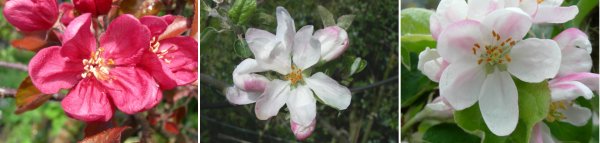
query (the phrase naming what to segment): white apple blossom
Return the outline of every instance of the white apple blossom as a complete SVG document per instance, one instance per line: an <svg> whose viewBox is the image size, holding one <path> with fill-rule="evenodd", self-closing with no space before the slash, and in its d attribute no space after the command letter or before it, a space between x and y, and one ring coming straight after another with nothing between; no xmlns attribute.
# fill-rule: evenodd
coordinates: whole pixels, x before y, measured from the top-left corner
<svg viewBox="0 0 600 143"><path fill-rule="evenodd" d="M451 24L439 35L437 49L441 57L450 63L441 75L440 82L440 95L445 98L454 109L461 110L471 106L478 101L483 118L491 132L500 136L509 135L516 128L519 113L517 89L511 75L525 82L536 83L555 76L559 69L561 57L560 49L555 41L543 39L531 38L522 40L529 30L532 24L531 17L520 9L516 8L504 8L492 12L484 17L481 22L473 20L463 20Z"/></svg>
<svg viewBox="0 0 600 143"><path fill-rule="evenodd" d="M321 44L321 60L328 61L330 61L338 57L346 50L349 45L349 42L347 32L343 29L337 26L330 26L323 29L319 30L316 31L313 37L314 38L318 40Z"/></svg>
<svg viewBox="0 0 600 143"><path fill-rule="evenodd" d="M441 75L449 63L439 56L439 55L436 49L431 49L428 47L423 51L419 54L419 57L418 64L417 68L432 81L439 82Z"/></svg>
<svg viewBox="0 0 600 143"><path fill-rule="evenodd" d="M234 87L228 88L226 92L228 100L235 104L246 104L255 103L255 113L258 119L265 120L278 114L280 109L286 104L291 116L290 126L297 139L302 140L309 136L314 129L316 118L316 95L323 103L339 110L344 110L349 106L351 99L351 94L349 89L321 72L317 72L311 76L309 68L314 65L324 56L329 57L322 60L330 60L338 56L347 46L347 36L339 39L340 35L345 35L345 31L340 31L334 27L328 27L323 31L325 35L313 35L313 25L304 26L296 32L294 22L288 12L282 7L277 7L276 12L278 26L275 35L263 30L251 28L247 30L245 37L250 49L254 55L256 59L246 59L237 66L233 73ZM273 71L281 75L282 79L269 79L257 73ZM321 41L329 48L327 52L322 51ZM344 34L331 34L326 32L333 29ZM341 47L337 41L341 39L345 41ZM326 35L338 37L330 38ZM336 50L342 47L342 51ZM324 38L319 40L316 38Z"/></svg>

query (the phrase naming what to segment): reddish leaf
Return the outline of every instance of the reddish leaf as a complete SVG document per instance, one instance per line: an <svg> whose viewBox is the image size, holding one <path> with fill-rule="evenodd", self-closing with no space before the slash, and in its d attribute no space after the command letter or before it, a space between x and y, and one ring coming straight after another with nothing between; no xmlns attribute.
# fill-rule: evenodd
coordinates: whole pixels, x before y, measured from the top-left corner
<svg viewBox="0 0 600 143"><path fill-rule="evenodd" d="M174 123L170 122L165 122L164 127L164 129L168 132L172 134L176 134L175 135L179 134L179 132L178 125Z"/></svg>
<svg viewBox="0 0 600 143"><path fill-rule="evenodd" d="M20 114L26 111L32 110L37 108L47 101L52 97L51 95L43 94L34 86L29 76L22 81L22 82L17 90L16 95L16 102L17 108L15 112L15 114Z"/></svg>
<svg viewBox="0 0 600 143"><path fill-rule="evenodd" d="M79 142L82 143L116 143L121 142L121 136L124 131L130 129L130 127L128 126L122 126L120 127L116 127L105 130L92 136L86 137L81 141Z"/></svg>
<svg viewBox="0 0 600 143"><path fill-rule="evenodd" d="M175 19L159 37L159 41L160 40L172 37L178 36L185 32L188 28L188 22L186 18L181 16L175 16Z"/></svg>
<svg viewBox="0 0 600 143"><path fill-rule="evenodd" d="M198 5L197 0L194 0L194 12L193 19L192 23L191 28L190 36L194 38L198 41L199 41L199 38L197 34L198 32L198 15L197 11Z"/></svg>
<svg viewBox="0 0 600 143"><path fill-rule="evenodd" d="M89 137L97 134L102 132L103 131L111 128L118 125L117 124L117 123L112 120L107 121L109 122L88 122L87 121L86 126L84 129L84 135L85 137Z"/></svg>
<svg viewBox="0 0 600 143"><path fill-rule="evenodd" d="M38 49L42 48L47 42L43 39L40 38L42 37L34 36L24 36L24 37L20 39L16 39L11 41L12 46L21 49L23 49L31 51L38 51Z"/></svg>
<svg viewBox="0 0 600 143"><path fill-rule="evenodd" d="M187 111L187 110L184 105L184 107L177 108L169 117L166 122L165 122L163 127L164 127L165 130L173 134L179 134L179 127L178 125L185 116Z"/></svg>

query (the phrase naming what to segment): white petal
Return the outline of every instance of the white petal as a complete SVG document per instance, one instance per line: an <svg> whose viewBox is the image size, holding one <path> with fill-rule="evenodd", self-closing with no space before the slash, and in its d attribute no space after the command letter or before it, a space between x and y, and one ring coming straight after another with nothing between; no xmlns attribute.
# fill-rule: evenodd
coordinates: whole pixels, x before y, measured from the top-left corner
<svg viewBox="0 0 600 143"><path fill-rule="evenodd" d="M436 12L437 13L432 14L430 18L430 30L434 39L437 39L440 33L448 26L452 23L466 19L468 6L465 0L441 0L437 7Z"/></svg>
<svg viewBox="0 0 600 143"><path fill-rule="evenodd" d="M262 120L266 120L273 116L277 115L280 109L286 102L289 96L290 92L290 83L285 81L279 80L276 79L270 82L267 86L263 94L259 98L256 102L255 108L255 112L258 119Z"/></svg>
<svg viewBox="0 0 600 143"><path fill-rule="evenodd" d="M247 91L257 92L262 93L266 85L269 81L266 77L262 76L263 75L254 74L252 73L266 71L266 70L260 67L254 59L247 59L243 61L234 69L233 74L233 81L234 83L237 87Z"/></svg>
<svg viewBox="0 0 600 143"><path fill-rule="evenodd" d="M561 56L560 50L558 46L555 41L546 39L529 38L525 40L518 42L512 49L509 54L512 58L512 62L507 64L507 68L510 73L520 79L526 82L531 82L535 83L540 82L548 78L553 78L558 72L560 65Z"/></svg>
<svg viewBox="0 0 600 143"><path fill-rule="evenodd" d="M520 0L519 4L519 8L529 15L531 15L530 16L535 14L538 8L538 5L537 0Z"/></svg>
<svg viewBox="0 0 600 143"><path fill-rule="evenodd" d="M532 25L531 17L520 9L516 8L506 8L504 9L496 10L485 17L485 18L482 22L483 26L482 31L485 37L493 38L491 29L501 36L500 41L503 41L511 37L514 40L518 40L523 39L528 32ZM490 42L495 40L488 39Z"/></svg>
<svg viewBox="0 0 600 143"><path fill-rule="evenodd" d="M302 126L309 126L316 116L316 100L313 95L312 91L307 87L302 85L300 85L293 89L290 96L287 101L287 108L289 109L291 117L291 120L301 125Z"/></svg>
<svg viewBox="0 0 600 143"><path fill-rule="evenodd" d="M293 50L293 63L301 69L303 70L308 68L315 64L319 61L320 55L320 44L317 40L312 38L313 28L312 24L301 28L295 36Z"/></svg>
<svg viewBox="0 0 600 143"><path fill-rule="evenodd" d="M417 68L432 81L439 82L439 77L437 76L440 71L442 67L443 60L438 54L436 49L431 49L428 47L423 51L419 54L419 57L418 64Z"/></svg>
<svg viewBox="0 0 600 143"><path fill-rule="evenodd" d="M591 99L593 95L593 92L586 86L580 82L576 81L562 81L564 82L552 83L550 85L552 101L571 100L573 100L581 96L587 99Z"/></svg>
<svg viewBox="0 0 600 143"><path fill-rule="evenodd" d="M285 48L287 48L291 49L293 44L294 36L296 32L295 27L294 21L286 9L282 7L277 7L276 10L277 25L276 32L276 36L278 40L282 42Z"/></svg>
<svg viewBox="0 0 600 143"><path fill-rule="evenodd" d="M468 3L468 18L480 21L484 19L487 15L496 10L504 8L504 1L498 0L469 0Z"/></svg>
<svg viewBox="0 0 600 143"><path fill-rule="evenodd" d="M269 48L273 48L272 46L270 47L266 47L268 46L266 45L275 40L275 35L272 34L267 31L261 30L262 29L249 28L246 32L245 36L246 42L247 42L250 49L256 57L257 56L261 56L268 55L271 50L273 50Z"/></svg>
<svg viewBox="0 0 600 143"><path fill-rule="evenodd" d="M563 110L557 110L565 115L566 118L559 121L561 121L566 122L576 126L582 126L586 124L591 117L591 112L588 108L580 107L582 106L576 104L572 104L572 106L568 106L567 109Z"/></svg>
<svg viewBox="0 0 600 143"><path fill-rule="evenodd" d="M599 83L599 75L595 73L583 72L579 72L581 73L573 73L566 75L562 76L558 76L556 77L552 80L549 81L550 85L567 81L576 81L580 82L589 88L593 91L598 91Z"/></svg>
<svg viewBox="0 0 600 143"><path fill-rule="evenodd" d="M240 89L234 86L235 87L228 87L225 92L227 100L231 103L237 105L243 105L248 104L255 103L258 98L262 93L260 92L247 92Z"/></svg>
<svg viewBox="0 0 600 143"><path fill-rule="evenodd" d="M417 68L422 71L423 71L425 63L436 59L440 57L436 49L430 49L429 47L425 47L427 48L420 53L419 52L418 60L418 64Z"/></svg>
<svg viewBox="0 0 600 143"><path fill-rule="evenodd" d="M570 28L558 34L554 39L557 43L561 49L561 56L562 54L561 62L561 66L558 75L565 75L576 72L589 72L592 67L592 60L590 55L592 51L592 46L589 40L587 35L583 32L576 28Z"/></svg>
<svg viewBox="0 0 600 143"><path fill-rule="evenodd" d="M536 23L564 23L570 20L574 19L578 12L579 12L577 6L563 7L548 6L540 5L537 10L536 14L533 18L533 22Z"/></svg>
<svg viewBox="0 0 600 143"><path fill-rule="evenodd" d="M255 55L256 56L256 60L258 64L261 68L275 71L283 75L284 75L288 74L291 70L291 48L285 48L285 46L280 42L276 41L268 44L267 46L273 46L272 51L268 52L270 53L264 57L260 57Z"/></svg>
<svg viewBox="0 0 600 143"><path fill-rule="evenodd" d="M468 64L454 63L449 65L445 71L442 74L439 84L440 92L440 96L444 97L453 108L457 110L462 110L473 105L477 100L480 93L481 87L485 79L485 72L482 67L481 67L476 64Z"/></svg>
<svg viewBox="0 0 600 143"><path fill-rule="evenodd" d="M532 134L530 139L530 143L553 143L557 142L552 136L550 130L544 122L539 122L534 126Z"/></svg>
<svg viewBox="0 0 600 143"><path fill-rule="evenodd" d="M438 38L437 48L439 55L450 63L462 62L476 64L478 57L472 53L472 49L474 45L478 43L483 46L481 42L482 41L482 37L480 29L481 25L479 22L470 20L464 20L452 24L443 31Z"/></svg>
<svg viewBox="0 0 600 143"><path fill-rule="evenodd" d="M346 87L340 84L336 81L332 79L328 76L321 72L318 72L310 77L304 79L309 88L315 93L320 100L324 102L324 104L328 105L339 110L345 110L349 106L351 99L351 94L350 90Z"/></svg>
<svg viewBox="0 0 600 143"><path fill-rule="evenodd" d="M320 44L321 58L322 60L326 61L330 61L338 57L348 48L349 44L348 36L346 31L343 29L337 26L330 26L323 29L316 31L313 37L314 38L318 40Z"/></svg>
<svg viewBox="0 0 600 143"><path fill-rule="evenodd" d="M505 71L499 71L497 70L493 73L488 75L485 81L482 86L482 88L479 99L479 104L482 116L487 126L491 132L499 136L505 136L513 132L517 125L519 112L518 107L518 94L516 86L509 73Z"/></svg>

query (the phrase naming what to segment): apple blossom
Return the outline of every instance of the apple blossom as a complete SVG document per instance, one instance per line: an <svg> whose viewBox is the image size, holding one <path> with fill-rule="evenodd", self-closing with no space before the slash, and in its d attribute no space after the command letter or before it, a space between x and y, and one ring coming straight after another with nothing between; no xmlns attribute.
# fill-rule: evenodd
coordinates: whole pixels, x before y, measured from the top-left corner
<svg viewBox="0 0 600 143"><path fill-rule="evenodd" d="M318 40L321 44L321 60L328 61L330 61L338 57L348 48L349 44L348 36L346 31L343 29L337 26L330 26L323 29L319 30L316 31L313 37Z"/></svg>
<svg viewBox="0 0 600 143"><path fill-rule="evenodd" d="M559 47L555 41L542 39L532 38L521 40L527 33L532 25L531 17L520 9L514 8L506 8L491 12L481 22L472 20L464 20L453 23L439 35L437 49L441 57L450 63L440 77L440 95L445 98L454 109L461 110L471 106L478 101L483 118L492 133L502 136L510 134L515 129L519 116L517 89L511 75L525 82L536 83L555 76L559 69L561 57Z"/></svg>
<svg viewBox="0 0 600 143"><path fill-rule="evenodd" d="M574 19L578 12L579 12L577 6L560 7L564 0L506 0L506 7L518 7L522 9L531 16L534 23L564 23L568 21Z"/></svg>
<svg viewBox="0 0 600 143"><path fill-rule="evenodd" d="M419 54L418 66L417 68L432 81L439 82L441 75L448 65L449 63L439 56L439 55L436 49L430 49L428 46L426 49Z"/></svg>
<svg viewBox="0 0 600 143"><path fill-rule="evenodd" d="M61 19L60 17L60 22L64 24L64 25L68 25L75 17L75 13L73 4L65 2L59 5L59 9L62 14Z"/></svg>
<svg viewBox="0 0 600 143"><path fill-rule="evenodd" d="M5 3L3 14L7 21L20 30L26 32L41 31L48 30L53 27L58 18L59 11L58 6L55 0L10 0Z"/></svg>
<svg viewBox="0 0 600 143"><path fill-rule="evenodd" d="M76 9L81 13L91 13L95 18L95 16L107 14L110 10L112 6L112 0L73 0L73 3Z"/></svg>
<svg viewBox="0 0 600 143"><path fill-rule="evenodd" d="M534 124L534 126L532 132L532 134L529 141L531 143L552 143L559 142L558 140L551 135L550 129L545 123L541 122Z"/></svg>
<svg viewBox="0 0 600 143"><path fill-rule="evenodd" d="M74 19L68 26L63 35L63 46L54 46L42 49L34 56L29 64L29 73L33 83L42 93L47 94L57 93L61 89L70 89L67 95L61 102L62 107L67 115L78 120L89 121L107 121L113 116L114 106L125 113L132 114L152 108L160 101L162 95L157 84L148 72L137 66L145 50L149 47L150 31L132 16L127 14L119 16L111 22L104 34L100 36L98 44L94 35L91 30L91 14L86 13Z"/></svg>
<svg viewBox="0 0 600 143"><path fill-rule="evenodd" d="M151 33L151 38L150 45L144 54L141 64L144 69L150 72L150 73L157 81L160 85L162 89L171 89L178 85L183 85L188 84L197 80L197 72L198 54L197 42L192 38L187 36L161 37L161 36L166 29L169 23L165 19L165 18L153 16L147 16L140 18L140 22L148 27Z"/></svg>
<svg viewBox="0 0 600 143"><path fill-rule="evenodd" d="M316 73L311 76L307 69L316 64L321 57L321 45L319 41L312 36L313 32L313 26L305 26L296 32L294 22L288 12L282 7L277 7L276 13L277 21L277 25L276 36L266 31L252 28L248 29L245 37L250 49L254 55L256 59L247 59L238 65L234 71L233 76L235 87L227 89L229 102L240 103L251 103L256 102L255 110L257 118L262 120L266 120L278 114L280 108L286 105L290 112L292 130L298 139L301 140L309 136L313 129L316 117L316 103L315 94L323 103L340 110L344 110L349 106L351 99L351 94L349 89L321 72ZM263 76L255 73L263 72L274 71L283 76L283 80L279 79L270 80ZM237 101L233 101L230 99L241 99ZM254 93L261 93L258 96Z"/></svg>

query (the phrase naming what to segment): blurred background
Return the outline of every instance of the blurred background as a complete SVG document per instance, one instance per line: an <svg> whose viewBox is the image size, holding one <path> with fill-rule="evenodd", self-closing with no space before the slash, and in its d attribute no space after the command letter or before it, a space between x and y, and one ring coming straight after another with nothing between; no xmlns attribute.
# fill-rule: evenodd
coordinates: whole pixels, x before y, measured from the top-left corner
<svg viewBox="0 0 600 143"><path fill-rule="evenodd" d="M398 1L392 0L367 1L361 0L314 0L292 1L274 1L258 0L256 8L246 24L239 24L229 21L227 17L227 12L234 0L201 0L201 14L200 25L202 33L201 38L201 59L200 110L201 142L210 142L232 141L239 142L294 142L295 138L290 128L289 113L284 106L277 116L265 121L257 119L254 113L254 104L235 106L230 104L225 97L223 87L232 86L232 73L235 67L246 58L254 58L242 39L246 29L253 28L264 29L274 34L276 26L275 9L278 5L286 8L295 22L297 29L305 25L315 25L315 31L324 27L317 7L321 5L332 13L335 20L342 15L352 14L356 16L347 31L349 36L350 45L346 52L339 58L330 62L318 70L323 71L337 81L351 89L352 93L352 100L350 106L345 111L340 111L317 102L317 124L312 136L308 138L306 142L398 142L398 90L398 63L399 59L398 28ZM367 66L361 71L354 74L348 74L351 65L356 58L360 58Z"/></svg>

